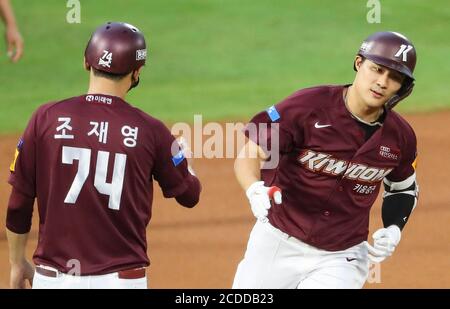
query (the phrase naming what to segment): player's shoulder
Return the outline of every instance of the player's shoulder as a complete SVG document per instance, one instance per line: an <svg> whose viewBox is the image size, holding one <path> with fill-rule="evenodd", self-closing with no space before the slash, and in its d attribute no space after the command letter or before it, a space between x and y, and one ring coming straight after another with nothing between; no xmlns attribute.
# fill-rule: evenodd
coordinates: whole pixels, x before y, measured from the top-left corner
<svg viewBox="0 0 450 309"><path fill-rule="evenodd" d="M76 97L65 98L67 99L49 101L43 104L42 104L37 108L35 113L41 115L39 114L44 114L54 110L59 110L60 108L64 108L69 104L75 102L81 101L82 100L82 96L74 96Z"/></svg>
<svg viewBox="0 0 450 309"><path fill-rule="evenodd" d="M410 123L401 115L397 112L393 110L390 111L392 120L393 120L398 128L404 132L410 134L414 134L414 130Z"/></svg>
<svg viewBox="0 0 450 309"><path fill-rule="evenodd" d="M339 97L342 99L343 86L325 85L317 86L301 89L295 92L279 103L274 106L281 118L288 122L291 121L298 121L307 117L312 113L317 110L333 106Z"/></svg>
<svg viewBox="0 0 450 309"><path fill-rule="evenodd" d="M298 108L311 109L311 110L321 108L325 106L333 103L335 97L339 97L342 96L343 86L341 85L321 85L312 87L304 88L296 91L281 102L276 105L282 108L289 108L294 106Z"/></svg>
<svg viewBox="0 0 450 309"><path fill-rule="evenodd" d="M329 96L329 95L334 93L339 90L343 91L342 90L344 86L340 85L318 85L316 86L308 87L300 89L296 91L291 95L288 97L295 98L309 98L319 96L319 97L324 96Z"/></svg>
<svg viewBox="0 0 450 309"><path fill-rule="evenodd" d="M410 123L402 116L397 112L393 110L390 110L390 116L392 125L395 126L395 130L398 134L402 135L405 140L409 141L416 141L416 135L414 130Z"/></svg>
<svg viewBox="0 0 450 309"><path fill-rule="evenodd" d="M86 102L90 102L115 105L118 108L120 108L120 112L124 119L133 119L133 122L144 128L144 131L148 133L159 134L162 132L170 131L162 121L150 115L121 98L103 95L98 97L98 102L93 102L97 99L94 95L95 100L93 101L89 99L89 95L80 95L56 101L51 101L43 104L36 109L35 113L35 117L44 117L49 114L58 113L61 111L69 111L76 112L80 110L80 104L86 104Z"/></svg>
<svg viewBox="0 0 450 309"><path fill-rule="evenodd" d="M37 118L43 117L47 114L52 110L53 110L55 106L57 106L60 101L50 101L48 102L47 102L38 106L34 112L32 117Z"/></svg>
<svg viewBox="0 0 450 309"><path fill-rule="evenodd" d="M153 116L137 107L130 105L130 109L133 111L136 116L136 118L140 119L142 124L148 129L157 134L162 131L169 131L169 130L165 124L159 119Z"/></svg>

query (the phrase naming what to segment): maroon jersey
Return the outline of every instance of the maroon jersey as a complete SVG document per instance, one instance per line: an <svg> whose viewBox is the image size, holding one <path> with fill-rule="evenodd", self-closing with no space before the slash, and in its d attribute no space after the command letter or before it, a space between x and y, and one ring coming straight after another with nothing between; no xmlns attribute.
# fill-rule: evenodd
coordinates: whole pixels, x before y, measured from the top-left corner
<svg viewBox="0 0 450 309"><path fill-rule="evenodd" d="M270 209L268 217L272 225L289 234L307 243L319 248L332 251L343 250L367 239L370 209L375 201L383 179L398 182L406 179L415 173L416 139L413 130L403 118L393 111L387 110L383 125L367 141L363 129L347 109L343 99L343 86L321 86L298 91L266 112L259 113L250 121L260 129L257 135L253 135L246 131L246 135L265 149L270 149L274 136L279 136L279 165L274 169L262 170L261 174L266 186L277 185L283 190L283 205L275 205Z"/></svg>
<svg viewBox="0 0 450 309"><path fill-rule="evenodd" d="M172 154L171 147L175 139L162 122L133 107L118 97L91 94L72 98L62 101L41 106L33 115L18 146L18 154L8 182L28 197L37 197L40 222L38 246L34 254L34 263L52 266L66 273L74 265L73 258L79 261L82 275L99 274L148 265L149 261L146 252L146 227L150 220L153 194L152 179L157 179L165 197L176 197L187 190L191 175L187 169L187 162L182 157Z"/></svg>

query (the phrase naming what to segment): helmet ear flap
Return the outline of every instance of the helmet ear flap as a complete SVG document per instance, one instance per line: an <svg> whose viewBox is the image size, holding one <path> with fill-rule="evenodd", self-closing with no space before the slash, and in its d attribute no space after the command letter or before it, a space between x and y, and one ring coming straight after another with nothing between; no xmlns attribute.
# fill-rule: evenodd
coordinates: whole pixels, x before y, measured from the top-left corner
<svg viewBox="0 0 450 309"><path fill-rule="evenodd" d="M395 107L398 103L400 101L410 95L414 87L414 82L412 79L408 79L402 86L396 94L385 103L385 106L389 109L391 109Z"/></svg>
<svg viewBox="0 0 450 309"><path fill-rule="evenodd" d="M138 74L137 79L134 77L135 72L139 70L134 70L131 75L131 83L130 87L127 92L128 92L139 85L140 80L140 76Z"/></svg>

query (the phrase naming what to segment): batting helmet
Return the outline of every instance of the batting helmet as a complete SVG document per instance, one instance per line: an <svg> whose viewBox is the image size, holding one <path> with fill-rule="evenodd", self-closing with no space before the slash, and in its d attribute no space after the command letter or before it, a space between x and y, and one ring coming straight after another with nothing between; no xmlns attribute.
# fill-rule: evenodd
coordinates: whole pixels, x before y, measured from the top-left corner
<svg viewBox="0 0 450 309"><path fill-rule="evenodd" d="M405 98L411 93L414 86L414 78L413 73L416 63L416 51L414 46L411 41L400 33L392 32L377 32L365 39L360 48L357 54L378 64L389 68L399 72L405 76L401 89L385 103L388 108L393 108L399 101ZM356 70L355 64L354 69Z"/></svg>
<svg viewBox="0 0 450 309"><path fill-rule="evenodd" d="M88 64L97 70L113 74L126 74L138 69L145 64L147 54L145 38L141 32L134 26L126 23L113 22L109 22L95 29L88 43L85 52L85 58Z"/></svg>

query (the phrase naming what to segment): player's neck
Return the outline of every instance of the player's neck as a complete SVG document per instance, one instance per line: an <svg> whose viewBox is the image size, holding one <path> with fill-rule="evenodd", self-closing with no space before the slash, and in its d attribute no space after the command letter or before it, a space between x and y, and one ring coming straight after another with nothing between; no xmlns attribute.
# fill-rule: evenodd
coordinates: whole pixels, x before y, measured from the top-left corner
<svg viewBox="0 0 450 309"><path fill-rule="evenodd" d="M99 77L91 76L89 85L88 94L101 94L120 97L120 98L124 99L128 91L129 85L126 85L125 81L121 82L118 82Z"/></svg>
<svg viewBox="0 0 450 309"><path fill-rule="evenodd" d="M350 113L351 113L358 118L366 122L370 123L376 121L380 117L383 112L383 107L373 107L369 106L364 102L362 98L358 96L353 86L344 89L343 95L346 106Z"/></svg>

